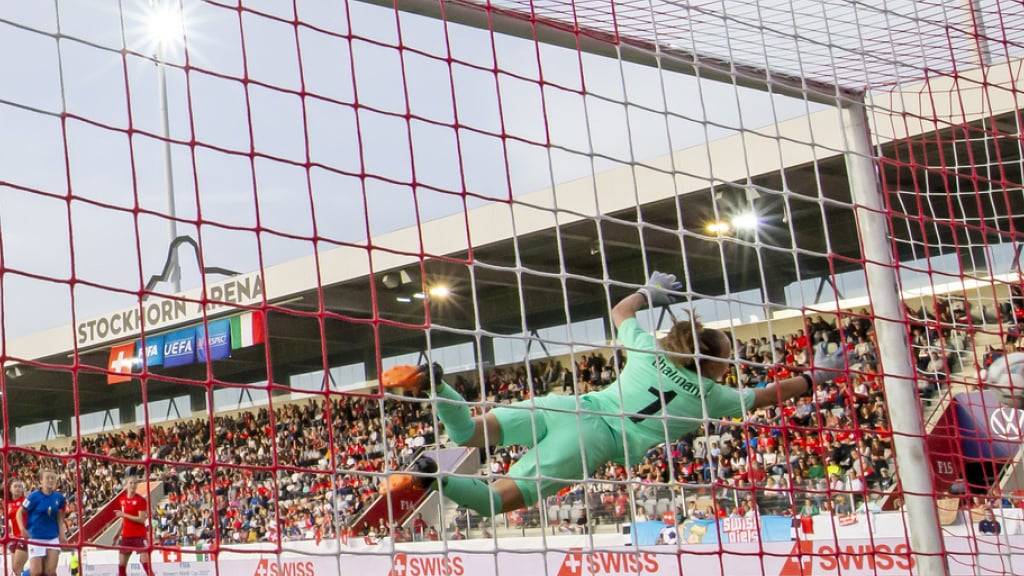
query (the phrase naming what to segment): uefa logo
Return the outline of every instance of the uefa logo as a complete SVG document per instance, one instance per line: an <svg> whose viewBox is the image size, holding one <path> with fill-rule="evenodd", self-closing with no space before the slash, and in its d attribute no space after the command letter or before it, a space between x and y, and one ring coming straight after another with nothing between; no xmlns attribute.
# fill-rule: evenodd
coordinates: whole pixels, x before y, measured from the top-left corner
<svg viewBox="0 0 1024 576"><path fill-rule="evenodd" d="M1007 407L1001 407L990 414L989 421L990 429L993 435L1004 440L1015 441L1020 441L1022 438L1022 430L1024 430L1024 411L1019 410Z"/></svg>

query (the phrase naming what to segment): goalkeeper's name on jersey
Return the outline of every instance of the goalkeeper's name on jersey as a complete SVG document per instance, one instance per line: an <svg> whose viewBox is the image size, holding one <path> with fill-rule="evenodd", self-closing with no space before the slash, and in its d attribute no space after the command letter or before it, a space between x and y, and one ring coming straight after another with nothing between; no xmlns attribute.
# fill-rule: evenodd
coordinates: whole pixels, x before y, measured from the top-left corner
<svg viewBox="0 0 1024 576"><path fill-rule="evenodd" d="M679 372L679 369L662 355L655 356L654 364L659 372L682 389L686 393L696 397L700 397L700 387L684 375Z"/></svg>

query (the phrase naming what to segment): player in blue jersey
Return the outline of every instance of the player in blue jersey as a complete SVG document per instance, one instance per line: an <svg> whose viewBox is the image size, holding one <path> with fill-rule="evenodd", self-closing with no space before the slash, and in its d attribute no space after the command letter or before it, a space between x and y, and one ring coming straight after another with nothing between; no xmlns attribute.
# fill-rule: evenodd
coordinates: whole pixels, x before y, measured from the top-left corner
<svg viewBox="0 0 1024 576"><path fill-rule="evenodd" d="M429 392L433 380L438 415L453 443L464 446L524 445L529 449L509 470L509 476L490 484L478 477L442 476L445 496L485 516L530 506L564 487L588 477L609 461L631 466L638 463L650 448L696 431L706 420L741 417L751 410L775 404L813 390L814 385L831 379L846 365L841 346L833 355L823 346L817 350L812 371L756 389L737 389L717 383L731 369L733 354L730 338L722 331L704 327L697 321L676 321L666 336L660 339L640 327L635 316L642 308L668 306L680 288L673 275L654 272L645 287L620 301L611 311L619 342L628 350L628 361L618 379L607 388L578 396L550 395L492 409L481 416L473 417L462 396L444 381L440 366L396 366L381 376L382 386L418 395L422 391ZM415 460L413 474L391 474L388 489L399 491L413 484L427 490L434 484L438 464L426 457Z"/></svg>
<svg viewBox="0 0 1024 576"><path fill-rule="evenodd" d="M66 499L58 489L57 474L51 470L43 470L40 474L40 488L32 492L26 497L18 514L18 522L22 530L29 540L28 551L30 576L56 576L61 545L66 541L66 537L64 521L65 517Z"/></svg>

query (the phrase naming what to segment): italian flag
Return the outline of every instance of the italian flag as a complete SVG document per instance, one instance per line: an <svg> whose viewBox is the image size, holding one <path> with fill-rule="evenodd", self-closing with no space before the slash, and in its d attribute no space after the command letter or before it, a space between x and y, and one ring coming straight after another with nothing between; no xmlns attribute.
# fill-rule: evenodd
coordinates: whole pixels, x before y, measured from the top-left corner
<svg viewBox="0 0 1024 576"><path fill-rule="evenodd" d="M254 312L235 316L230 318L231 332L231 347L233 350L252 346L265 342L266 337L265 322L264 317L262 312Z"/></svg>

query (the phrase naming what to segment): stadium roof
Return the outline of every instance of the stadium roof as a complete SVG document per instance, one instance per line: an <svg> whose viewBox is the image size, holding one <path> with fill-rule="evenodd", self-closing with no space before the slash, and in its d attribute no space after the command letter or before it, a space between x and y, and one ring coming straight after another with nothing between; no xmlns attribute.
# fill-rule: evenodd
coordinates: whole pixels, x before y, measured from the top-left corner
<svg viewBox="0 0 1024 576"><path fill-rule="evenodd" d="M230 302L208 310L210 320L262 303L263 294L274 307L269 316L269 363L259 347L239 350L229 359L213 363L213 377L223 386L263 381L270 367L276 383L286 384L288 375L307 372L328 366L374 361L378 348L382 358L419 350L425 345L423 301L398 302L421 288L421 251L423 282L451 286L451 297L430 303L433 348L471 340L478 321L485 334L515 334L573 321L606 317L609 305L643 281L645 258L650 269L689 270L688 285L697 295L718 296L761 287L767 299L780 305L779 291L795 280L821 277L829 272L825 228L832 252L851 258L833 260L836 273L856 268L859 250L843 156L843 113L830 109L733 136L518 197L514 204L495 203L372 238L375 250L341 246L265 269L261 286L256 272L210 285L209 294ZM138 329L112 331L114 317L122 325L129 309L34 334L7 343L8 363L6 385L10 427L71 415L76 393L83 413L133 405L141 398L139 385L106 385L109 346L138 339ZM900 143L911 137L925 158L934 157L939 145L950 150L967 122L977 123L993 115L1007 140L996 142L978 138L975 154L989 154L995 145L1008 172L1005 181L1020 182L1016 112L1010 74L1021 62L1003 63L986 70L987 94L963 87L982 80L981 72L961 73L959 97L921 98L921 94L953 95L955 84L948 77L867 96L875 138L888 159L901 158ZM717 238L705 235L704 225L719 210L746 205L752 197L767 225L756 237ZM146 329L151 334L202 321L198 290L183 293L178 309L155 296L145 302L161 318ZM149 401L181 395L185 386L206 381L206 365L196 364L164 370L149 380L146 391ZM971 202L945 211L944 174L929 174L944 201L933 207L936 220L978 217ZM899 245L902 257L911 258L915 241L951 247L940 227L915 238L913 230ZM891 189L929 190L913 170L886 170ZM377 305L383 322L375 338L372 324L370 259L372 255ZM390 290L382 283L382 274L406 272L412 283ZM69 370L77 344L81 369L74 389ZM1013 195L1010 214L1024 214L1024 199ZM326 313L322 333L317 312L321 297ZM598 281L608 274L609 295ZM464 265L471 246L474 266Z"/></svg>

